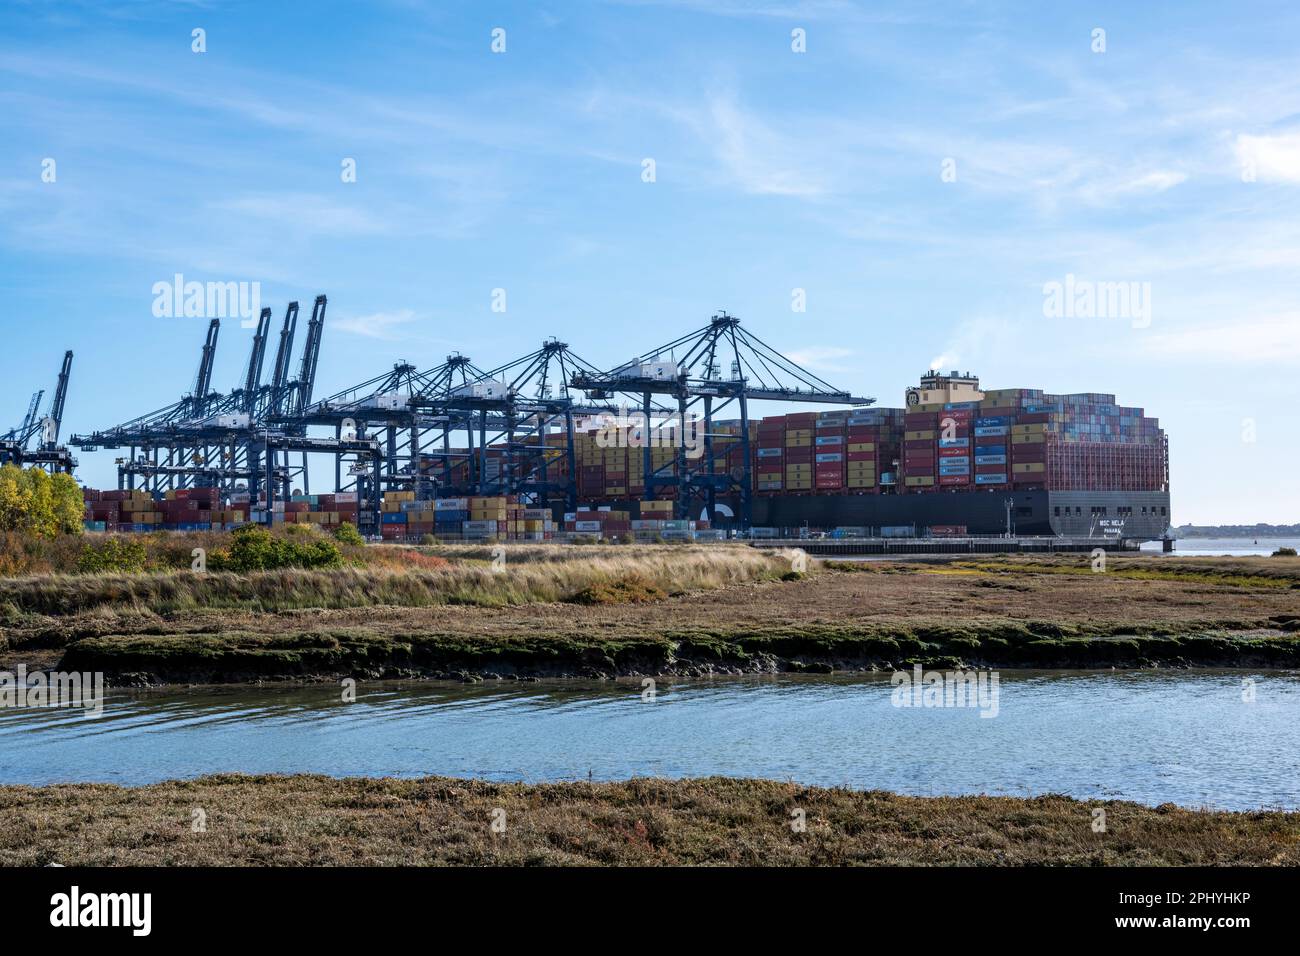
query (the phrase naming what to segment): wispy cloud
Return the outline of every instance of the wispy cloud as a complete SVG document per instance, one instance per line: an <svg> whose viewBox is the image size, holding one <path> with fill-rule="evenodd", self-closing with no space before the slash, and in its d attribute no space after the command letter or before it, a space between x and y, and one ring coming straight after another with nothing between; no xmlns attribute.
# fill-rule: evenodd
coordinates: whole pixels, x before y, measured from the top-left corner
<svg viewBox="0 0 1300 956"><path fill-rule="evenodd" d="M416 321L415 311L408 309L394 311L370 313L365 315L347 316L332 320L331 325L336 331L375 339L393 340L404 336L410 324Z"/></svg>
<svg viewBox="0 0 1300 956"><path fill-rule="evenodd" d="M708 132L718 159L736 183L748 193L809 198L821 196L826 190L809 169L800 167L795 143L779 135L755 115L745 112L731 95L715 95L710 98L708 112L712 127Z"/></svg>
<svg viewBox="0 0 1300 956"><path fill-rule="evenodd" d="M1150 334L1144 338L1143 345L1148 353L1167 359L1190 359L1207 362L1258 365L1294 364L1300 357L1300 312L1224 324L1206 325Z"/></svg>
<svg viewBox="0 0 1300 956"><path fill-rule="evenodd" d="M1300 183L1300 131L1274 135L1238 135L1236 142L1236 153L1238 164L1243 171L1251 171L1259 181L1275 181Z"/></svg>
<svg viewBox="0 0 1300 956"><path fill-rule="evenodd" d="M808 346L797 350L785 352L786 356L796 363L813 371L836 373L847 373L853 369L841 360L849 358L856 354L853 349L831 346Z"/></svg>

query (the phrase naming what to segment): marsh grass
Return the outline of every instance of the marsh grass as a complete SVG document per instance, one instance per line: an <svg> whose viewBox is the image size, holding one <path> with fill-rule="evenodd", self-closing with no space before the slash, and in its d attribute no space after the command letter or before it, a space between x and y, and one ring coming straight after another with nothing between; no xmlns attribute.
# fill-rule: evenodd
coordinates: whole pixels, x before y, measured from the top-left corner
<svg viewBox="0 0 1300 956"><path fill-rule="evenodd" d="M424 607L450 604L495 607L540 602L587 601L599 594L598 604L617 600L620 593L629 600L776 578L790 569L789 557L742 547L612 549L599 553L583 550L563 552L543 547L537 555L524 546L508 549L505 563L499 569L470 549L458 561L430 552L423 560L439 562L436 567L422 567L420 560L389 567L368 565L326 569L286 569L242 573L173 571L132 574L47 575L0 579L0 608L9 616L28 614L60 616L82 613L105 607L135 607L163 615L196 608L239 609L273 612L310 608L333 609L385 605Z"/></svg>
<svg viewBox="0 0 1300 956"><path fill-rule="evenodd" d="M502 784L444 778L392 779L222 775L135 788L98 784L0 788L0 866L336 865L720 865L755 866L908 865L1234 865L1300 865L1300 814L1284 812L1215 812L1114 801L1081 801L1058 795L1034 797L916 797L752 779L636 779L614 783ZM194 807L207 813L206 833L190 830ZM495 835L489 824L496 809L505 810L506 831ZM1107 831L1092 832L1093 809L1105 807ZM796 833L790 822L796 808L805 811L806 831Z"/></svg>

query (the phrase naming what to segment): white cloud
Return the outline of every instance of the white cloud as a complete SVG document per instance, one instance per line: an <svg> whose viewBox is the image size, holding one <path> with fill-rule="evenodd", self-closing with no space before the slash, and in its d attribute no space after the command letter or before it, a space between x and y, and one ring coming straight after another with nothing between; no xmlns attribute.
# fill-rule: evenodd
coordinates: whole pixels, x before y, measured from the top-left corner
<svg viewBox="0 0 1300 956"><path fill-rule="evenodd" d="M1292 363L1300 359L1300 313L1289 313L1265 318L1221 325L1208 325L1168 332L1150 334L1144 338L1146 350L1164 357L1207 360L1232 363Z"/></svg>
<svg viewBox="0 0 1300 956"><path fill-rule="evenodd" d="M854 350L840 347L812 346L784 353L793 362L810 370L815 371L846 373L852 371L850 367L837 361L855 355Z"/></svg>
<svg viewBox="0 0 1300 956"><path fill-rule="evenodd" d="M1257 180L1300 183L1300 132L1271 136L1238 135L1236 142L1236 154L1239 165L1243 170L1253 170Z"/></svg>
<svg viewBox="0 0 1300 956"><path fill-rule="evenodd" d="M712 139L716 157L744 190L750 193L815 198L826 190L810 173L797 167L791 146L755 117L742 111L730 96L715 96L710 99L709 113L713 128L705 134Z"/></svg>
<svg viewBox="0 0 1300 956"><path fill-rule="evenodd" d="M244 216L279 223L291 234L305 230L310 233L352 236L358 234L380 234L390 231L390 226L384 220L358 208L316 195L279 193L272 195L251 196L219 201L212 204L214 208Z"/></svg>
<svg viewBox="0 0 1300 956"><path fill-rule="evenodd" d="M346 317L331 321L334 330L365 337L386 340L396 339L398 328L416 320L414 310L404 309L394 311L373 313L367 315Z"/></svg>

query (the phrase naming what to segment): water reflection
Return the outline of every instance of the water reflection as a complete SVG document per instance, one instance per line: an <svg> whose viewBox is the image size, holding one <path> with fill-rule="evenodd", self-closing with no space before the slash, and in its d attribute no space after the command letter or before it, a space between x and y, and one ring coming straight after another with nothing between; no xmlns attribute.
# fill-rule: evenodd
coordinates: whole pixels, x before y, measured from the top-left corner
<svg viewBox="0 0 1300 956"><path fill-rule="evenodd" d="M98 719L70 710L0 710L0 782L36 784L65 781L136 783L225 771L417 776L435 774L505 780L621 779L634 775L697 776L717 774L766 777L922 794L988 793L1022 795L1052 792L1242 809L1269 806L1300 808L1300 674L1274 672L1002 672L999 716L981 720L977 709L894 707L887 677L787 677L658 683L655 701L644 702L639 680L606 683L358 684L356 703L343 703L340 685L229 687L111 692ZM1244 678L1255 680L1255 701L1243 701Z"/></svg>

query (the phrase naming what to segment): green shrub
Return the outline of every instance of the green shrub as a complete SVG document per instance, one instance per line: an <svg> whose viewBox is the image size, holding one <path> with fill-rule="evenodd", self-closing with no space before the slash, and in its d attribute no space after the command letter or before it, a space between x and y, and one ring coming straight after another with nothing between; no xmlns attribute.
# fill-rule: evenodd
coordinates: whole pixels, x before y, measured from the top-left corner
<svg viewBox="0 0 1300 956"><path fill-rule="evenodd" d="M1285 557L1297 557L1297 551L1295 548L1287 547L1279 547L1273 554L1272 556L1276 557L1280 556Z"/></svg>
<svg viewBox="0 0 1300 956"><path fill-rule="evenodd" d="M126 572L141 572L145 570L148 558L145 544L141 540L112 537L96 543L85 543L78 559L77 570L83 573Z"/></svg>
<svg viewBox="0 0 1300 956"><path fill-rule="evenodd" d="M335 540L304 532L286 530L286 536L277 538L264 528L248 524L231 533L231 545L228 551L218 551L208 556L209 570L244 572L292 567L309 568L329 568L343 566L343 556ZM306 541L291 540L305 537L312 538Z"/></svg>
<svg viewBox="0 0 1300 956"><path fill-rule="evenodd" d="M333 536L335 540L344 545L361 546L365 544L365 540L354 524L348 523L341 523L333 532Z"/></svg>
<svg viewBox="0 0 1300 956"><path fill-rule="evenodd" d="M424 546L434 546L439 543L437 538L434 534L427 534L421 535L420 544ZM358 532L358 540L360 536Z"/></svg>

